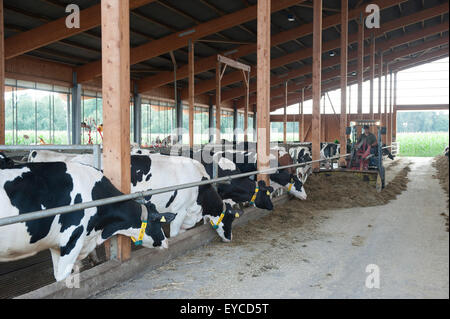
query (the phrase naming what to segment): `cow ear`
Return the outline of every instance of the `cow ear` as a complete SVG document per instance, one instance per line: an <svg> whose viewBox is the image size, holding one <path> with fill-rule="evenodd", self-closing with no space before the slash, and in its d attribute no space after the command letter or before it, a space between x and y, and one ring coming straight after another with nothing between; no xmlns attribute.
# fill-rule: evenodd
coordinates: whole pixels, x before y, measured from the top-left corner
<svg viewBox="0 0 450 319"><path fill-rule="evenodd" d="M161 217L159 221L162 223L170 223L176 218L177 214L169 213L163 213L165 214L161 214L160 213Z"/></svg>

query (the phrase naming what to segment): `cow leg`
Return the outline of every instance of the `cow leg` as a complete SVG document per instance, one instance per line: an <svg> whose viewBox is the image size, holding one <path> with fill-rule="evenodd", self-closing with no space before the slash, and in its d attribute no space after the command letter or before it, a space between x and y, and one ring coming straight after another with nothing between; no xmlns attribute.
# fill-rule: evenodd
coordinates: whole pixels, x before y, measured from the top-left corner
<svg viewBox="0 0 450 319"><path fill-rule="evenodd" d="M95 266L101 263L100 258L99 258L96 250L94 249L88 256L90 261L93 266Z"/></svg>
<svg viewBox="0 0 450 319"><path fill-rule="evenodd" d="M61 281L71 274L76 261L79 260L80 254L83 247L85 236L83 233L83 226L75 230L72 234L70 238L67 243L61 244L60 251L60 255L57 272L54 278L58 281Z"/></svg>
<svg viewBox="0 0 450 319"><path fill-rule="evenodd" d="M177 210L177 215L175 219L171 222L170 227L170 237L172 238L176 236L180 233L180 230L182 227L187 214L187 210L185 209L179 209L181 210Z"/></svg>
<svg viewBox="0 0 450 319"><path fill-rule="evenodd" d="M58 249L50 249L52 260L54 273L54 277L57 278L58 272L59 263L60 255L60 250Z"/></svg>

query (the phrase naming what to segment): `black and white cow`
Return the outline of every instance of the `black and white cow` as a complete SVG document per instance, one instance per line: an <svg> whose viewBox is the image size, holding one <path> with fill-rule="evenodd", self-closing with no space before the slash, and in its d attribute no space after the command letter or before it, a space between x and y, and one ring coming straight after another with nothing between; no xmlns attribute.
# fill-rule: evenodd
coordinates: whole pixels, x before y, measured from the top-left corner
<svg viewBox="0 0 450 319"><path fill-rule="evenodd" d="M157 210L161 212L169 212L178 214L170 226L170 237L174 237L180 233L195 226L202 219L211 223L223 241L228 242L232 239L231 230L234 219L243 213L239 210L235 209L228 203L224 203L222 199L211 185L207 185L156 195L151 198L151 202L155 205ZM176 158L159 154L149 154L145 155L131 155L131 192L137 192L163 188L188 183L210 179L203 166L198 162L189 158L180 157ZM93 155L87 154L77 157L71 157L71 154L64 154L47 151L44 153L46 161L64 160L64 155L68 156L66 160L73 162L83 162L87 165L93 165L94 159ZM40 154L45 151L32 151L29 160L35 161L44 159ZM139 153L139 149L134 149L133 153ZM207 192L210 196L203 196ZM51 158L53 153L55 157Z"/></svg>
<svg viewBox="0 0 450 319"><path fill-rule="evenodd" d="M302 200L306 200L307 196L302 183L294 173L294 174L289 170L279 170L279 171L270 175L270 180L274 183L273 188L276 190L280 188L286 188L290 194ZM257 171L257 154L253 152L241 151L229 151L225 152L218 152L221 156L233 161L242 173L247 173ZM270 158L271 166L274 167L284 166L286 164L293 164L292 160L288 154L280 151L277 158L274 154L270 153ZM281 161L282 158L290 162Z"/></svg>
<svg viewBox="0 0 450 319"><path fill-rule="evenodd" d="M225 202L228 202L233 205L249 202L258 208L268 210L273 210L273 204L270 197L274 187L267 187L264 181L256 182L248 177L243 177L241 178L232 180L229 184L219 184L217 189L219 194ZM202 163L211 179L214 178L213 170L214 162L217 166L217 177L224 177L236 175L241 173L234 162L224 157L221 157L219 153L214 154L212 150L205 149L205 150L196 152L190 151L190 157Z"/></svg>
<svg viewBox="0 0 450 319"><path fill-rule="evenodd" d="M166 193L155 195L150 199L159 211L176 212L177 216L170 226L170 236L173 237L193 227L202 220L210 223L224 242L230 242L232 238L232 222L243 213L223 200L211 184L179 190L172 193ZM148 155L131 155L132 192L169 187L176 185L198 182L211 179L210 178L203 165L198 161L185 157L177 157L158 154Z"/></svg>
<svg viewBox="0 0 450 319"><path fill-rule="evenodd" d="M117 234L138 238L145 225L142 221L147 221L141 244L149 248L168 248L167 240L161 227L161 223L169 223L175 218L175 214L159 214L152 203L142 205L134 201L126 201L36 220L0 227L0 262L12 261L32 256L48 248L51 252L55 279L59 281L64 280L70 274L75 263L83 259L97 247L109 238ZM122 195L101 172L89 166L75 163L54 162L50 163L29 163L0 170L0 202L2 207L0 217L16 216L36 211L81 203L116 196Z"/></svg>
<svg viewBox="0 0 450 319"><path fill-rule="evenodd" d="M310 148L307 146L299 146L297 147L293 147L289 149L289 153L295 164L296 163L309 163L297 168L297 175L301 180L302 183L305 184L307 180L307 179L312 172L312 164L308 162L312 162L312 157Z"/></svg>

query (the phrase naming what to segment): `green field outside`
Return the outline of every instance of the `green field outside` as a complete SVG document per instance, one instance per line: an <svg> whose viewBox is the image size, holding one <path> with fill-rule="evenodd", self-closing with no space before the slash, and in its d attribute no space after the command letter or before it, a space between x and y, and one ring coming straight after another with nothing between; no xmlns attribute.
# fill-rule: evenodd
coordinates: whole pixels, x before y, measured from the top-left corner
<svg viewBox="0 0 450 319"><path fill-rule="evenodd" d="M443 153L445 147L449 145L449 132L437 132L433 133L431 132L429 133L397 133L397 140L400 144L400 156L409 157L434 157Z"/></svg>

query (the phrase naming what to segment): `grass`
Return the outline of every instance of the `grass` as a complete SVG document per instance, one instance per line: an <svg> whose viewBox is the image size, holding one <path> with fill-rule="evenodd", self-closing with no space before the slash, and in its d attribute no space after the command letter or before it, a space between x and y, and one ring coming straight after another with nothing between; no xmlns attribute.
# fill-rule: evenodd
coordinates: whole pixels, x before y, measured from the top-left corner
<svg viewBox="0 0 450 319"><path fill-rule="evenodd" d="M400 144L400 156L409 157L434 157L443 153L444 149L449 143L449 132L435 132L433 133L397 133L397 140Z"/></svg>

